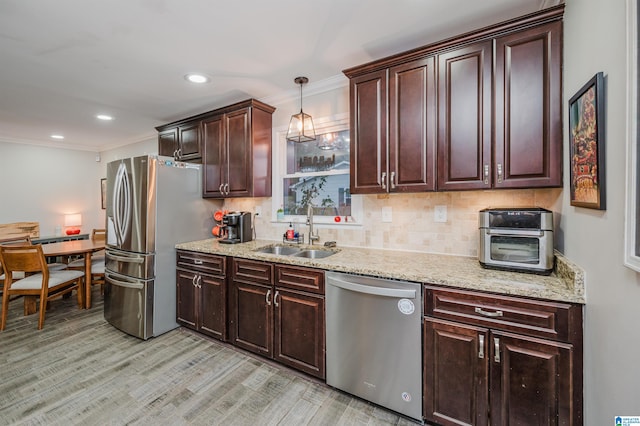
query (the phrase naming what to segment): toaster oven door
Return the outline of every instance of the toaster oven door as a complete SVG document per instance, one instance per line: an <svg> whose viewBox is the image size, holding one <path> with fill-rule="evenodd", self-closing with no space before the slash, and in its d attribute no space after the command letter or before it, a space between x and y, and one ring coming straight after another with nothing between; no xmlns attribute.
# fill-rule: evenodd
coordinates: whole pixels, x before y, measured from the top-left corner
<svg viewBox="0 0 640 426"><path fill-rule="evenodd" d="M536 265L540 263L540 237L515 236L494 235L490 237L490 245L489 249L490 259L494 261L507 262L514 264L527 264Z"/></svg>

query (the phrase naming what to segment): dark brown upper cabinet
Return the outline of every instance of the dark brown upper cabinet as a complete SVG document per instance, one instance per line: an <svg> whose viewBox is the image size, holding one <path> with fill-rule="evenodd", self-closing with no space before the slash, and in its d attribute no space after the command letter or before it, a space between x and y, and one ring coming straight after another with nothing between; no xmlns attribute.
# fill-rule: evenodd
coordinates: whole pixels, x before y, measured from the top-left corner
<svg viewBox="0 0 640 426"><path fill-rule="evenodd" d="M562 187L562 20L564 5L550 8L343 71L350 79L351 149L351 193L359 193L506 188Z"/></svg>
<svg viewBox="0 0 640 426"><path fill-rule="evenodd" d="M352 136L351 159L351 193L415 192L435 190L435 81L434 58L428 57L359 76L351 79L351 132Z"/></svg>
<svg viewBox="0 0 640 426"><path fill-rule="evenodd" d="M274 108L255 100L248 100L219 110L202 120L201 129L204 149L203 168L203 197L212 198L253 197L271 196L271 186L272 170L271 166L272 132L272 115Z"/></svg>
<svg viewBox="0 0 640 426"><path fill-rule="evenodd" d="M179 161L199 161L201 158L201 144L199 130L200 124L198 120L190 122L181 122L181 124L172 123L155 128L158 130L159 155L170 156Z"/></svg>
<svg viewBox="0 0 640 426"><path fill-rule="evenodd" d="M562 91L561 87L562 73L562 21L555 21L550 23L496 38L495 43L495 131L494 186L501 188L562 186Z"/></svg>

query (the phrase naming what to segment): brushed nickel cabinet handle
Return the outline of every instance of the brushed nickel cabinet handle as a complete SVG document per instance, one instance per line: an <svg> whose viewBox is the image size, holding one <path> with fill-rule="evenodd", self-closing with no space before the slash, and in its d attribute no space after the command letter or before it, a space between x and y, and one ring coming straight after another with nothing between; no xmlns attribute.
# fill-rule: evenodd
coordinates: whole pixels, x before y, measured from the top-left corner
<svg viewBox="0 0 640 426"><path fill-rule="evenodd" d="M494 318L504 316L503 311L499 310L492 312L486 311L479 307L475 307L474 311L479 314L488 317Z"/></svg>
<svg viewBox="0 0 640 426"><path fill-rule="evenodd" d="M481 334L479 336L479 347L478 358L483 359L484 359L484 352L485 336Z"/></svg>
<svg viewBox="0 0 640 426"><path fill-rule="evenodd" d="M386 190L387 188L386 181L387 173L385 172L383 172L381 176L382 186L382 188Z"/></svg>
<svg viewBox="0 0 640 426"><path fill-rule="evenodd" d="M277 308L279 305L277 300L279 295L279 291L276 291L274 297L274 304Z"/></svg>
<svg viewBox="0 0 640 426"><path fill-rule="evenodd" d="M484 184L487 185L489 184L489 166L490 165L486 164L484 166Z"/></svg>
<svg viewBox="0 0 640 426"><path fill-rule="evenodd" d="M271 290L269 289L266 294L266 302L267 306L270 306L271 304L270 298L271 294Z"/></svg>
<svg viewBox="0 0 640 426"><path fill-rule="evenodd" d="M395 184L395 171L392 171L390 177L390 183L391 189L395 189L396 185Z"/></svg>
<svg viewBox="0 0 640 426"><path fill-rule="evenodd" d="M219 191L222 195L223 193L223 185L225 184L221 183L219 186Z"/></svg>
<svg viewBox="0 0 640 426"><path fill-rule="evenodd" d="M494 356L494 360L496 363L500 363L501 362L500 355L500 343L499 338L494 338L494 352L495 350Z"/></svg>
<svg viewBox="0 0 640 426"><path fill-rule="evenodd" d="M497 173L498 179L497 177L498 183L502 183L503 179L503 171L502 164L500 163L498 163L497 168Z"/></svg>

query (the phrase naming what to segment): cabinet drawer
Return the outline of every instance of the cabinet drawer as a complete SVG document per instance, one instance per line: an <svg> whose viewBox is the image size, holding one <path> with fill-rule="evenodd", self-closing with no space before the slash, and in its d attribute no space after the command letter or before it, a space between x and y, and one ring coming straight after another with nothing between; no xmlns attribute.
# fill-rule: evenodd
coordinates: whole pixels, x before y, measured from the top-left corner
<svg viewBox="0 0 640 426"><path fill-rule="evenodd" d="M273 265L268 263L241 259L233 259L233 280L236 281L254 284L272 285L273 279Z"/></svg>
<svg viewBox="0 0 640 426"><path fill-rule="evenodd" d="M537 301L508 296L494 295L462 290L444 290L440 288L425 285L424 298L424 315L440 318L496 329L522 333L527 335L543 337L555 340L572 342L580 338L582 323L582 306L558 302Z"/></svg>
<svg viewBox="0 0 640 426"><path fill-rule="evenodd" d="M276 265L276 273L275 278L276 282L276 286L324 295L324 272L320 270L300 267L284 266Z"/></svg>
<svg viewBox="0 0 640 426"><path fill-rule="evenodd" d="M184 269L206 273L214 275L226 275L226 257L217 255L178 250L177 253L177 266Z"/></svg>

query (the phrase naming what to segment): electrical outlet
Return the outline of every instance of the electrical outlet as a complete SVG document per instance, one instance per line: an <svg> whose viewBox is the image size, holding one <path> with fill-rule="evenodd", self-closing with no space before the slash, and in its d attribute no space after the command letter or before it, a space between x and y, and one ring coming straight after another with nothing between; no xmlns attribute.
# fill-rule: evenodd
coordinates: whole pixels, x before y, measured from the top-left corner
<svg viewBox="0 0 640 426"><path fill-rule="evenodd" d="M443 223L447 222L447 206L445 205L436 205L434 208L434 222L438 222Z"/></svg>
<svg viewBox="0 0 640 426"><path fill-rule="evenodd" d="M388 206L382 208L382 222L385 223L391 223L392 221L392 207Z"/></svg>

